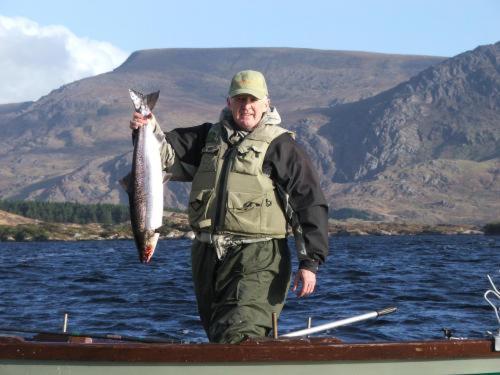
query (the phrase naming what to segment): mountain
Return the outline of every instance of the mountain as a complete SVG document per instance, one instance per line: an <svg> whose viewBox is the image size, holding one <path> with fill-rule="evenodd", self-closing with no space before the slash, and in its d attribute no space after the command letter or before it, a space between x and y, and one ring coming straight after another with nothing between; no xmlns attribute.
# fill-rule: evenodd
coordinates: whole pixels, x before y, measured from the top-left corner
<svg viewBox="0 0 500 375"><path fill-rule="evenodd" d="M34 102L0 105L0 126L3 136L0 140L0 198L88 202L126 202L126 198L117 181L130 170L131 142L128 122L133 109L126 89L133 87L145 92L160 89L162 93L155 112L164 130L216 120L223 105L230 78L236 71L249 68L263 71L267 78L273 101L284 119L284 125L295 131L299 141L311 156L317 168L333 214L389 221L408 221L428 223L480 223L497 220L500 208L500 43L480 47L451 58L280 48L214 49L161 49L135 52L115 71L67 84ZM185 205L189 186L179 183L167 183L166 204L177 208Z"/></svg>
<svg viewBox="0 0 500 375"><path fill-rule="evenodd" d="M237 48L233 49L165 49L138 51L132 54L122 65L112 72L81 80L65 85L34 102L0 105L0 127L2 134L0 141L0 198L39 199L55 201L74 201L84 203L113 202L127 202L117 180L128 172L130 165L131 139L128 124L133 109L127 90L130 86L146 92L161 89L161 96L155 112L164 130L216 120L223 106L231 76L239 70L251 68L261 70L266 74L273 101L285 119L298 110L317 106L327 108L369 97L388 89L423 70L444 60L439 57L393 55L359 52L280 48ZM182 206L186 203L187 186L169 183L166 201L169 206Z"/></svg>
<svg viewBox="0 0 500 375"><path fill-rule="evenodd" d="M480 222L497 220L500 207L500 42L469 51L430 67L405 82L370 98L325 109L311 109L294 115L295 128L305 141L305 145L324 177L323 184L333 208L357 209L382 215L387 219L399 219L429 222Z"/></svg>

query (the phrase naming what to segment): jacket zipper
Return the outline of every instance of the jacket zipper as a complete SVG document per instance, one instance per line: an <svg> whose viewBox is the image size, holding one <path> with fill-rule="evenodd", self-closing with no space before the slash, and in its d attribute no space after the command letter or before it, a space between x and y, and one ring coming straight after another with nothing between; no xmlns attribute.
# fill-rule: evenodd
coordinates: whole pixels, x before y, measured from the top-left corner
<svg viewBox="0 0 500 375"><path fill-rule="evenodd" d="M223 163L221 170L221 175L219 179L218 193L217 194L218 197L216 209L214 231L213 229L214 234L220 231L224 228L224 224L226 215L226 205L228 193L227 190L227 184L229 175L229 171L231 170L234 160L235 153L237 152L237 146L231 146L226 150Z"/></svg>

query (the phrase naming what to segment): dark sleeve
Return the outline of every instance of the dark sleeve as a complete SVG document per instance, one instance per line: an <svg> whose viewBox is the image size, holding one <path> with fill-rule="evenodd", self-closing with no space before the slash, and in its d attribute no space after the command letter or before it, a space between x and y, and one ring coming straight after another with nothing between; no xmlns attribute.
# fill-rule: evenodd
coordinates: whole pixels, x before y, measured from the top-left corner
<svg viewBox="0 0 500 375"><path fill-rule="evenodd" d="M176 158L181 162L195 167L199 166L201 158L201 150L203 149L208 132L213 124L205 123L198 126L183 128L178 128L166 133L165 132L165 137L175 151Z"/></svg>
<svg viewBox="0 0 500 375"><path fill-rule="evenodd" d="M316 272L318 266L324 262L328 253L328 206L324 195L320 187L319 178L310 159L304 150L289 134L285 133L272 141L265 155L263 166L264 171L270 174L272 179L282 187L289 195L290 204L297 215L302 229L308 259L300 260L299 268L306 269Z"/></svg>

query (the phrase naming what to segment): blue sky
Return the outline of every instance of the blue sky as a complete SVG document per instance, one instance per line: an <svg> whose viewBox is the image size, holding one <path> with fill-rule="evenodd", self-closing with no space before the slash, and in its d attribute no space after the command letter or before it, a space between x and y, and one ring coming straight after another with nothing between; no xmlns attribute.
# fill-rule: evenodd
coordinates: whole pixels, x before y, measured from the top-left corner
<svg viewBox="0 0 500 375"><path fill-rule="evenodd" d="M78 36L107 41L128 52L144 48L275 46L371 51L393 53L451 56L480 45L500 41L500 0L422 0L406 1L402 0L286 1L259 0L253 1L181 1L71 0L0 0L0 14L7 16L21 16L29 18L43 25L53 24L66 26Z"/></svg>
<svg viewBox="0 0 500 375"><path fill-rule="evenodd" d="M4 17L0 27L0 78L21 77L30 69L41 69L47 64L47 69L64 73L48 79L47 85L32 94L26 94L18 87L14 90L17 95L0 92L0 103L34 99L49 89L66 82L112 69L121 63L128 54L138 49L182 47L295 47L443 56L452 56L480 45L500 41L500 0L425 0L405 1L401 0L289 1L187 1L69 0L0 0L0 16ZM51 73L37 72L38 77L49 77ZM54 63L57 58L63 59L65 65ZM31 62L25 67L27 53ZM4 67L19 70L13 73ZM68 53L68 44L74 48Z"/></svg>

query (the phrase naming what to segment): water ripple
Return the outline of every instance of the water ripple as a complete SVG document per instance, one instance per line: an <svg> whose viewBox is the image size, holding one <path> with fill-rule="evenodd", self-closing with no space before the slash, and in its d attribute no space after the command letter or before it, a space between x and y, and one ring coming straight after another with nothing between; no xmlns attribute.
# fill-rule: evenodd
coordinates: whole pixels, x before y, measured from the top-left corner
<svg viewBox="0 0 500 375"><path fill-rule="evenodd" d="M298 299L290 291L287 304L280 318L280 332L304 328L311 316L315 325L360 314L393 305L398 306L398 312L377 319L326 332L347 341L361 341L440 338L442 327L453 328L458 336L478 337L497 326L494 313L481 297L489 285L485 275L490 273L500 286L500 238L479 236L413 236L387 237L367 236L332 238L330 242L330 258L318 273L317 293L306 299ZM186 240L160 241L152 263L147 265L139 264L133 241L82 242L0 243L0 326L19 327L59 331L64 313L70 313L69 330L99 334L112 333L131 336L151 336L200 342L207 341L198 318L190 271L190 242Z"/></svg>

